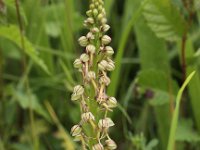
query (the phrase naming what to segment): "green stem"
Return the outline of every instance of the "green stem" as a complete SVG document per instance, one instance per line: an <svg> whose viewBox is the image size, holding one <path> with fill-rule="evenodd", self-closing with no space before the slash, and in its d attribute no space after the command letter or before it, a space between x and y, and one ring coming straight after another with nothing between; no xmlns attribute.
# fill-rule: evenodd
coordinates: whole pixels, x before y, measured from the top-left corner
<svg viewBox="0 0 200 150"><path fill-rule="evenodd" d="M2 79L3 73L3 58L1 50L1 47L0 49L0 99L2 99L3 95L3 77Z"/></svg>
<svg viewBox="0 0 200 150"><path fill-rule="evenodd" d="M29 99L30 105L29 111L29 115L31 126L31 132L33 144L34 150L38 150L39 148L39 143L36 135L34 124L34 114L32 108L32 103L29 83L28 76L28 74L25 78L25 86L27 94ZM21 45L23 50L25 51L26 48L24 42L23 30L24 31L23 25L20 14L19 1L20 0L15 0L15 4L17 17L19 25L20 32L21 38ZM25 71L27 67L26 58L25 54L23 52L22 56L23 54L23 60L22 65L23 63L23 68Z"/></svg>

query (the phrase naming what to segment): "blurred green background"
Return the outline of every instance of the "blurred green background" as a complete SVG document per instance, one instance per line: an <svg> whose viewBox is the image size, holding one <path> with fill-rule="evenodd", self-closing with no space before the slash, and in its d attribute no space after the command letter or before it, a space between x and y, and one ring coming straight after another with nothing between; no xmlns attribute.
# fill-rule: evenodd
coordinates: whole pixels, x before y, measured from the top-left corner
<svg viewBox="0 0 200 150"><path fill-rule="evenodd" d="M112 37L112 46L115 50L114 58L116 65L115 71L110 75L111 83L108 89L108 94L117 98L119 105L112 115L113 120L116 125L111 130L111 137L117 142L119 150L166 150L168 141L171 119L174 111L176 95L186 76L196 69L196 74L192 79L182 97L179 120L176 135L176 150L200 150L200 35L200 0L104 0L109 24L111 28L108 34ZM70 128L80 120L80 114L79 107L69 99L74 86L81 81L80 75L73 67L73 61L85 50L78 45L77 39L82 35L86 34L87 30L83 28L83 22L86 17L85 13L89 5L89 0L0 0L0 7L0 150L71 150L80 149L79 145L73 141L70 135Z"/></svg>

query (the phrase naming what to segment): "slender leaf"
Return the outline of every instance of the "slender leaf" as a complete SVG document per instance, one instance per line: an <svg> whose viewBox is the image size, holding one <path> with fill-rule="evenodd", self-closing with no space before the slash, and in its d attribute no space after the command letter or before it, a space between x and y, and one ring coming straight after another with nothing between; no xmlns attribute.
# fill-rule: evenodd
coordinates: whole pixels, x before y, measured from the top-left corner
<svg viewBox="0 0 200 150"><path fill-rule="evenodd" d="M196 63L192 64L188 64L190 63L187 61L187 69L186 67L187 75L189 75L193 70L197 70L197 72L191 80L189 85L188 86L189 93L190 97L190 101L192 108L196 124L196 125L198 129L199 134L200 132L200 110L199 108L200 104L199 100L200 94L200 79L198 67ZM194 51L193 44L189 38L186 44L186 60L188 60L191 58L193 58L195 56Z"/></svg>
<svg viewBox="0 0 200 150"><path fill-rule="evenodd" d="M182 95L184 90L192 78L194 76L195 72L192 72L187 78L180 89L177 95L176 101L176 105L172 120L170 129L170 133L168 143L167 150L172 150L174 147L175 139L176 131L178 123L178 118L180 106L181 100Z"/></svg>
<svg viewBox="0 0 200 150"><path fill-rule="evenodd" d="M112 82L111 83L108 89L108 93L111 95L115 95L117 90L118 85L120 76L121 66L122 59L126 44L130 33L133 26L141 14L142 12L142 10L144 6L148 0L144 0L143 4L137 9L136 13L135 14L134 12L130 20L127 25L124 29L123 33L120 40L119 46L117 52L117 54L115 58L116 66L115 70L112 72L111 77Z"/></svg>

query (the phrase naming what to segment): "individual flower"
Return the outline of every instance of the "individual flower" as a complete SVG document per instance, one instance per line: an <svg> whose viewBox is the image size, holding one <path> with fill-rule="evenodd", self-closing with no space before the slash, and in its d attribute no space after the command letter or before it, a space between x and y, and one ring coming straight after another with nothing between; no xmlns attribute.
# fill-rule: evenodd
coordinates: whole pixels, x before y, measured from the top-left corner
<svg viewBox="0 0 200 150"><path fill-rule="evenodd" d="M107 35L104 35L101 40L102 40L102 44L106 45L110 43L111 42L111 38Z"/></svg>
<svg viewBox="0 0 200 150"><path fill-rule="evenodd" d="M98 123L98 126L100 130L109 129L107 128L111 127L115 125L113 121L109 118L103 118L105 119L100 119Z"/></svg>
<svg viewBox="0 0 200 150"><path fill-rule="evenodd" d="M94 115L90 112L85 112L87 113L83 113L81 116L83 122L89 122L93 120L95 120L95 119Z"/></svg>
<svg viewBox="0 0 200 150"><path fill-rule="evenodd" d="M106 24L105 23L102 27L101 25L101 29L103 32L107 32L110 28L110 26Z"/></svg>
<svg viewBox="0 0 200 150"><path fill-rule="evenodd" d="M87 46L88 42L88 40L85 36L81 36L78 41L80 45L81 46L83 47Z"/></svg>
<svg viewBox="0 0 200 150"><path fill-rule="evenodd" d="M108 62L106 68L108 71L113 71L115 68L114 62Z"/></svg>
<svg viewBox="0 0 200 150"><path fill-rule="evenodd" d="M98 66L99 70L103 71L107 69L106 68L108 63L106 60L102 60L102 61L98 63Z"/></svg>
<svg viewBox="0 0 200 150"><path fill-rule="evenodd" d="M92 150L104 150L104 148L102 144L100 143L97 144L92 147Z"/></svg>
<svg viewBox="0 0 200 150"><path fill-rule="evenodd" d="M112 56L114 53L114 51L112 47L110 46L106 46L105 48L105 52L107 56Z"/></svg>
<svg viewBox="0 0 200 150"><path fill-rule="evenodd" d="M107 106L110 108L115 108L117 105L117 101L115 97L109 97L107 101Z"/></svg>
<svg viewBox="0 0 200 150"><path fill-rule="evenodd" d="M75 68L79 69L80 68L82 67L82 61L80 59L76 59L73 64Z"/></svg>
<svg viewBox="0 0 200 150"><path fill-rule="evenodd" d="M106 145L109 150L115 150L117 147L116 143L111 139L109 139L105 141Z"/></svg>
<svg viewBox="0 0 200 150"><path fill-rule="evenodd" d="M107 86L111 83L109 82L111 82L109 77L105 76L101 76L99 80L99 83Z"/></svg>
<svg viewBox="0 0 200 150"><path fill-rule="evenodd" d="M80 60L85 63L85 62L89 61L89 57L88 54L84 53L80 56Z"/></svg>
<svg viewBox="0 0 200 150"><path fill-rule="evenodd" d="M96 79L96 75L94 71L89 71L88 73L88 77L87 75L89 81Z"/></svg>
<svg viewBox="0 0 200 150"><path fill-rule="evenodd" d="M83 94L84 92L84 88L80 85L78 85L74 87L73 93L71 97L71 100L74 101L79 100Z"/></svg>
<svg viewBox="0 0 200 150"><path fill-rule="evenodd" d="M71 132L72 136L75 136L80 135L80 134L82 130L83 129L79 126L81 125L75 125L71 128Z"/></svg>
<svg viewBox="0 0 200 150"><path fill-rule="evenodd" d="M90 44L88 46L87 44L86 50L89 54L90 53L94 54L96 50L96 47L94 45Z"/></svg>

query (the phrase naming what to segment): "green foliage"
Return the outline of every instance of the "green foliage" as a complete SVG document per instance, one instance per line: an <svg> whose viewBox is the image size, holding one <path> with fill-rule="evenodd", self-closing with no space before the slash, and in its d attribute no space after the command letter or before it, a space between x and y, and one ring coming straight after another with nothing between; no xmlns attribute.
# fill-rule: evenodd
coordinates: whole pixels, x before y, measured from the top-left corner
<svg viewBox="0 0 200 150"><path fill-rule="evenodd" d="M16 7L16 5L15 0L6 0L5 2L6 10L7 8L6 13L7 13L6 17L6 20L13 23L17 23L18 18L17 20ZM26 15L23 8L22 8L20 4L19 7L20 12L19 12L22 19L23 23L27 25L28 23L26 16Z"/></svg>
<svg viewBox="0 0 200 150"><path fill-rule="evenodd" d="M172 41L180 39L183 35L186 29L186 23L183 19L178 10L174 5L173 7L171 0L161 0L163 1L157 0L150 0L150 1L144 8L144 12L143 12L148 25L155 33L158 37L163 38L167 40Z"/></svg>
<svg viewBox="0 0 200 150"><path fill-rule="evenodd" d="M158 142L158 140L157 139L153 139L148 143L146 143L146 140L143 134L139 135L137 135L132 138L132 142L136 149L143 150L152 150L157 146Z"/></svg>
<svg viewBox="0 0 200 150"><path fill-rule="evenodd" d="M57 138L62 140L62 147L66 150L70 149L71 150L75 150L75 145L72 141L72 139L71 139L69 134L67 133L66 132L64 128L57 117L54 110L53 109L51 105L47 102L45 104L50 115L53 121L56 125L58 129L56 136Z"/></svg>
<svg viewBox="0 0 200 150"><path fill-rule="evenodd" d="M114 59L116 68L114 72L109 74L111 81L108 90L108 96L116 96L119 104L112 117L116 125L110 132L117 143L119 150L166 150L168 142L178 150L198 150L200 146L200 63L200 0L193 0L188 4L182 3L186 0L105 0L106 11L111 29L107 34L112 37L112 46L115 51ZM19 14L23 28L21 34L16 7L15 0L2 0L0 4L0 150L71 150L80 149L79 144L75 144L69 133L72 125L80 121L80 108L70 101L73 86L80 82L80 75L72 68L74 59L84 50L79 46L77 41L78 37L85 34L82 23L86 17L85 12L88 8L88 1L82 0L44 0L40 1L34 0L19 0ZM183 93L179 86L183 84L183 74L182 57L185 53L186 71L186 77L195 70L196 72ZM171 134L170 142L168 141L170 130ZM179 90L179 94L176 101L174 101ZM186 42L182 39L186 35ZM180 106L180 94L182 98ZM168 149L173 150L169 145Z"/></svg>
<svg viewBox="0 0 200 150"><path fill-rule="evenodd" d="M51 120L50 119L47 113L42 106L38 101L38 100L35 95L31 94L32 93L28 94L24 93L21 91L15 90L17 89L12 89L12 93L15 100L16 98L16 100L19 104L21 108L26 109L31 109L35 111L37 113L42 116L47 120Z"/></svg>
<svg viewBox="0 0 200 150"><path fill-rule="evenodd" d="M165 104L169 103L170 98L174 99L175 95L176 91L177 93L178 86L175 81L171 81L171 91L173 91L173 93L169 93L169 85L168 85L170 78L169 80L168 76L161 71L159 71L152 69L148 69L150 70L145 70L139 73L138 76L138 83L142 86L140 87L145 88L142 90L152 90L153 94L153 98L151 98L150 104L154 106L164 105ZM149 78L146 78L147 77Z"/></svg>
<svg viewBox="0 0 200 150"><path fill-rule="evenodd" d="M180 89L177 95L176 102L176 104L174 112L172 119L169 138L167 149L168 150L172 150L174 147L175 143L175 139L176 131L178 123L179 113L181 101L181 98L184 90L192 78L194 76L195 72L192 72L187 78Z"/></svg>
<svg viewBox="0 0 200 150"><path fill-rule="evenodd" d="M183 141L190 142L198 142L200 141L200 137L199 134L196 133L193 129L193 125L192 120L181 120L180 119L179 124L177 128L176 135L176 140L178 141L180 141L185 142Z"/></svg>
<svg viewBox="0 0 200 150"><path fill-rule="evenodd" d="M147 1L148 0L144 0L146 1L138 8L136 13L132 15L132 17L127 23L127 25L122 32L123 34L121 36L118 51L117 49L117 54L115 58L116 66L116 67L111 76L112 83L111 84L109 87L108 92L109 94L114 95L116 94L116 88L118 85L120 73L121 67L121 63L124 51L125 51L125 46L128 39L129 34L134 24L140 16L142 11L142 9L146 3Z"/></svg>
<svg viewBox="0 0 200 150"><path fill-rule="evenodd" d="M199 100L200 94L200 81L199 72L200 70L198 70L198 65L197 63L191 64L189 62L188 60L187 64L188 63L186 71L188 76L193 70L196 70L197 72L195 76L194 74L194 76L190 83L188 87L190 98L191 96L191 100L190 102L192 106L192 108L194 115L196 123L199 133L200 133L200 111L198 107L200 104ZM190 59L195 56L194 53L194 49L192 44L190 40L188 40L188 42L186 44L186 58L189 59ZM196 57L198 57L200 58L199 56Z"/></svg>
<svg viewBox="0 0 200 150"><path fill-rule="evenodd" d="M156 37L155 35L147 25L144 17L141 17L138 21L134 28L136 33L137 41L139 52L141 68L141 72L144 71L148 72L147 71L152 69L159 73L154 73L154 74L150 72L151 75L147 74L146 79L147 83L146 84L147 87L150 82L151 85L156 87L157 86L157 90L162 91L163 89L169 93L170 93L169 88L171 85L169 81L171 81L169 66L169 63L167 55L167 51L166 46L163 40ZM168 135L169 131L170 113L170 108L169 103L165 103L165 105L157 106L154 107L155 117L157 119L155 119L158 125L158 132L160 140L160 145L161 149L165 148L167 144ZM137 8L139 4L140 6L140 1L135 1L135 7ZM159 79L163 81L161 83ZM158 75L160 72L161 76ZM165 74L164 76L163 78L163 74ZM159 85L156 84L158 84L159 81ZM162 119L165 118L165 120ZM158 100L157 98L156 101Z"/></svg>
<svg viewBox="0 0 200 150"><path fill-rule="evenodd" d="M27 40L25 36L21 35L20 31L18 27L14 25L11 25L7 26L0 26L0 37L6 38L7 39L14 43L23 50L24 50L25 53L36 63L47 73L49 73L47 66L45 65L42 59L40 59L39 55L38 57L38 52L34 49L31 43Z"/></svg>

